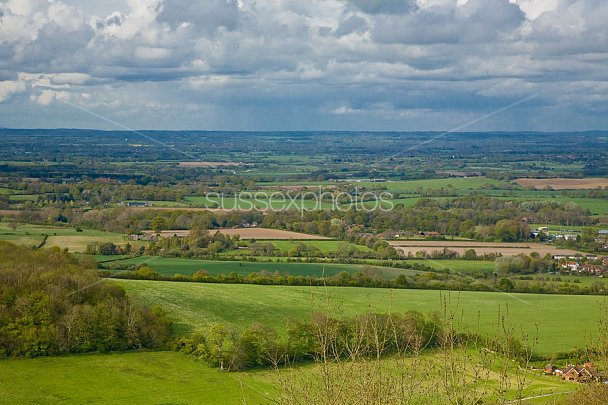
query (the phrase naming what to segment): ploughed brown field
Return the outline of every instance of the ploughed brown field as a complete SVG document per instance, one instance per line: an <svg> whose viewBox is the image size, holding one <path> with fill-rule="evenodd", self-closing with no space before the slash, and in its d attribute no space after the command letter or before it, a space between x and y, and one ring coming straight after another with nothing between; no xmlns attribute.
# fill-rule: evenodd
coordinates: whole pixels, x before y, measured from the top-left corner
<svg viewBox="0 0 608 405"><path fill-rule="evenodd" d="M543 189L548 186L556 190L581 189L595 189L599 187L608 187L608 178L583 178L579 179L571 178L519 178L512 181L524 187L533 187L536 189Z"/></svg>
<svg viewBox="0 0 608 405"><path fill-rule="evenodd" d="M198 161L185 161L183 162L179 162L177 166L186 167L198 167L202 168L223 167L229 167L246 166L246 164L239 162L220 162Z"/></svg>
<svg viewBox="0 0 608 405"><path fill-rule="evenodd" d="M280 240L287 240L291 239L298 240L325 240L330 239L325 237L289 231L264 228L227 228L223 229L213 229L208 232L214 233L219 230L221 234L230 235L240 235L241 239ZM190 232L187 230L165 230L160 232L160 235L164 237L170 237L175 235L180 236L187 236ZM154 232L150 230L144 231L144 233L153 234Z"/></svg>
<svg viewBox="0 0 608 405"><path fill-rule="evenodd" d="M428 254L435 250L440 250L444 248L455 251L462 255L467 249L474 249L478 255L489 253L499 253L505 256L516 255L522 253L528 255L533 252L536 252L543 256L547 253L553 255L573 255L580 252L568 249L562 249L539 243L517 243L495 242L459 241L438 241L413 240L409 241L390 241L389 244L399 251L406 255L409 253L414 254L419 251L426 251Z"/></svg>

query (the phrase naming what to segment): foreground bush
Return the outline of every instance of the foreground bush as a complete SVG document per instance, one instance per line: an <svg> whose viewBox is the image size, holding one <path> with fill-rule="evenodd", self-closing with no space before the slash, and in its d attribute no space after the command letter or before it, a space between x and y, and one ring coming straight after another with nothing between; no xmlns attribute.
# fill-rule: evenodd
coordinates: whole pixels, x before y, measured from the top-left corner
<svg viewBox="0 0 608 405"><path fill-rule="evenodd" d="M366 314L350 319L339 319L316 313L310 321L292 321L285 336L280 338L274 329L257 323L243 329L236 329L223 324L215 324L186 338L177 340L175 349L189 354L223 370L233 371L264 366L275 367L302 361L317 361L322 357L331 360L351 358L355 355L372 358L400 352L417 351L424 347L434 347L439 343L440 327L435 321L425 319L423 315L413 310L403 314Z"/></svg>

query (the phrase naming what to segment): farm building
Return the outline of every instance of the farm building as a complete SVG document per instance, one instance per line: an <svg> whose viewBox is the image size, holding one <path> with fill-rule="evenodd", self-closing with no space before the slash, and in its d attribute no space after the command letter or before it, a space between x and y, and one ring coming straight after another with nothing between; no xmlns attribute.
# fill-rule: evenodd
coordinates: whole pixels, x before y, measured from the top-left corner
<svg viewBox="0 0 608 405"><path fill-rule="evenodd" d="M547 364L544 369L544 374L551 374L559 376L565 381L584 382L589 382L601 380L602 376L598 374L594 366L591 362L587 361L582 365L568 365L562 368L559 368L551 364Z"/></svg>

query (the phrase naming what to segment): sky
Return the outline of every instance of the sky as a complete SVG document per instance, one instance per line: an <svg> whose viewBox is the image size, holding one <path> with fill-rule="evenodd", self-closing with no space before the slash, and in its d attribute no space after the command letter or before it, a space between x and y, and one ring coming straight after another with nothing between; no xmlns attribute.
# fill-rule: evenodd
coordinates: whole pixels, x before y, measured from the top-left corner
<svg viewBox="0 0 608 405"><path fill-rule="evenodd" d="M250 130L445 131L456 128L473 131L547 131L608 129L608 1L602 0L91 0L0 0L0 127L49 128Z"/></svg>

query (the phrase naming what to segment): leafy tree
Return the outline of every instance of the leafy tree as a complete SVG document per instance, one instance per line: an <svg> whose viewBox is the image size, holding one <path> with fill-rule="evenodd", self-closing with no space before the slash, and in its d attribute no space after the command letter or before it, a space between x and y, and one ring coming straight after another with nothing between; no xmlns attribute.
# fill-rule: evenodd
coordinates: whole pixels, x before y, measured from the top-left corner
<svg viewBox="0 0 608 405"><path fill-rule="evenodd" d="M150 227L153 231L158 232L162 230L168 229L166 219L160 216L156 216L152 221Z"/></svg>

